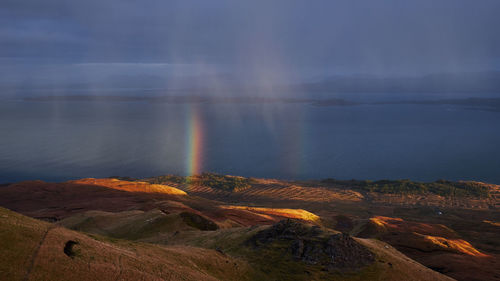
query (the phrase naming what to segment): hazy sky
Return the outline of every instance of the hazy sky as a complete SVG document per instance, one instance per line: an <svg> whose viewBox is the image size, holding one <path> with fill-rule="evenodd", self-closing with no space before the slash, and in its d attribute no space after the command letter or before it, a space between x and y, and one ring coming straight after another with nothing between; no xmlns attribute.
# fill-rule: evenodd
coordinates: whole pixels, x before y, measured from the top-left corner
<svg viewBox="0 0 500 281"><path fill-rule="evenodd" d="M206 76L232 74L245 74L252 80L294 81L300 78L320 77L335 74L418 75L432 73L500 70L500 0L421 0L417 1L393 0L340 1L328 0L239 1L231 0L226 1L106 0L71 1L67 0L1 0L0 8L0 82L36 81L45 79L60 80L97 79L120 75Z"/></svg>

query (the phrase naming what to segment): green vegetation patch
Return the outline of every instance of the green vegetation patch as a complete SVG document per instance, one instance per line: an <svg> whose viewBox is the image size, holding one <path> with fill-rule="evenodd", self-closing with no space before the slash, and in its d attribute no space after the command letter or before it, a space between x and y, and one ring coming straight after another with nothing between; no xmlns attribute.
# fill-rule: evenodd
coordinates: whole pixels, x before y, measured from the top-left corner
<svg viewBox="0 0 500 281"><path fill-rule="evenodd" d="M189 181L195 183L205 186L213 188L218 189L229 191L240 191L251 187L252 179L243 177L222 175L213 173L203 173L203 174L195 176L189 178Z"/></svg>
<svg viewBox="0 0 500 281"><path fill-rule="evenodd" d="M443 180L438 180L434 182L417 182L406 179L402 180L385 180L373 181L365 180L361 181L357 180L347 180L325 179L321 183L329 184L348 189L354 189L367 192L374 192L390 194L435 194L447 197L466 197L468 196L480 198L488 198L491 196L489 188L485 184L469 181L463 181L455 182Z"/></svg>
<svg viewBox="0 0 500 281"><path fill-rule="evenodd" d="M164 176L159 176L145 179L143 180L152 184L163 184L167 185L171 183L183 184L187 182L187 177L185 177L174 175L162 175Z"/></svg>
<svg viewBox="0 0 500 281"><path fill-rule="evenodd" d="M185 177L174 175L167 175L155 177L144 179L144 181L154 184L166 184L166 185L174 183L177 184L193 184L228 191L240 191L249 188L253 182L253 180L249 178L242 177L236 176L222 175L214 173L201 173L203 174Z"/></svg>

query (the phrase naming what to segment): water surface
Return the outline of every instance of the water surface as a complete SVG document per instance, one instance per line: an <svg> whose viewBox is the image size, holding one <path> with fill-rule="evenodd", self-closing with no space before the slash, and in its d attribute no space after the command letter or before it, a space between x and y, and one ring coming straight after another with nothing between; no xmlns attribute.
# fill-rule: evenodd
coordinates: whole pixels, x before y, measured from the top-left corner
<svg viewBox="0 0 500 281"><path fill-rule="evenodd" d="M245 176L296 179L325 178L330 177L342 179L396 179L405 178L427 181L443 178L453 180L466 179L500 183L500 113L449 105L427 105L411 104L342 106L320 107L302 103L248 104L176 104L140 102L120 102L64 101L34 102L7 100L0 103L0 183L34 179L57 181L83 177L104 177L116 175L139 177L167 174L191 174L194 160L198 170ZM198 148L194 148L193 141L198 141Z"/></svg>

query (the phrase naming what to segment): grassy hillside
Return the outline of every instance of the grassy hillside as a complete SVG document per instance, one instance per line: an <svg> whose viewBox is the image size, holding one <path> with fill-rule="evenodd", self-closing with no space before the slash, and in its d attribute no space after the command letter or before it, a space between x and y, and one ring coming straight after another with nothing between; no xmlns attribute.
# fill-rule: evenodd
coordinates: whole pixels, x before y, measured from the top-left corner
<svg viewBox="0 0 500 281"><path fill-rule="evenodd" d="M179 244L216 249L225 254L247 260L251 266L262 272L263 280L409 280L454 280L425 267L402 254L384 242L368 239L348 238L347 243L342 239L337 242L332 242L332 237L336 237L341 234L335 231L304 223L282 221L276 225L269 226L223 229L217 231L200 233L188 232L155 242L173 245ZM332 250L337 253L332 264L324 253L328 253L328 245L332 245ZM360 251L371 252L372 258L365 259ZM335 266L339 261L346 266Z"/></svg>
<svg viewBox="0 0 500 281"><path fill-rule="evenodd" d="M159 177L157 183L132 179L85 179L59 183L50 183L39 181L23 182L5 186L0 189L0 205L29 216L56 222L52 224L21 217L26 228L7 227L12 221L0 219L0 249L5 249L0 273L8 272L9 280L15 280L30 268L31 261L26 256L43 250L46 244L56 234L63 237L47 253L49 260L59 263L59 254L79 263L70 263L85 276L84 263L88 271L102 262L105 274L116 277L121 267L119 257L123 251L133 252L134 266L127 270L136 280L150 275L133 275L138 271L170 280L182 279L193 280L214 278L221 280L441 280L443 276L436 271L461 280L494 280L498 274L498 221L498 186L481 183L453 183L442 181L434 183L467 191L468 196L456 191L446 196L439 195L437 189L407 181L382 181L361 183L357 181L289 181L269 179L245 179L229 176L210 176L204 175L207 181L250 184L241 188L223 188L212 183L212 187L202 185L203 174L195 177L200 181L187 183L186 178L173 176ZM339 233L331 229L365 238L343 238L346 245L360 245L375 255L373 262L352 270L330 268L323 250L329 248L328 240ZM284 219L297 219L311 229L321 229L321 235L296 235L297 231L292 229L291 234L255 245L247 242L261 232L270 229ZM472 195L474 188L488 188L490 195L484 199L479 195ZM156 268L168 264L173 272L166 277ZM185 276L176 272L177 264L193 271ZM218 262L238 264L238 269L234 270L228 265L218 269ZM13 213L4 218L13 218L20 215ZM96 243L104 243L102 253ZM66 265L56 270L63 273ZM47 275L39 280L46 280L51 276ZM321 261L321 266L310 261ZM147 270L137 270L138 265ZM63 227L89 234L71 231ZM392 185L394 190L384 188ZM373 238L387 242L376 242Z"/></svg>
<svg viewBox="0 0 500 281"><path fill-rule="evenodd" d="M279 223L271 227L236 228L211 231L185 230L166 238L163 243L167 245L140 243L94 235L88 235L48 223L32 219L0 207L0 246L2 250L0 257L0 269L2 280L451 280L445 276L428 269L404 256L384 243L365 239L354 239L316 226L293 221ZM336 258L332 261L328 256L330 246ZM307 246L296 248L297 240Z"/></svg>
<svg viewBox="0 0 500 281"><path fill-rule="evenodd" d="M354 227L351 233L359 237L377 238L390 244L399 250L404 252L413 259L435 270L446 274L459 280L481 281L488 280L496 280L496 276L500 276L500 263L499 256L493 253L488 253L477 248L468 241L464 240L457 232L441 224L436 224L407 221L400 218L377 216L360 223ZM496 236L498 240L498 229Z"/></svg>
<svg viewBox="0 0 500 281"><path fill-rule="evenodd" d="M32 219L4 209L0 207L0 280L20 280L247 280L254 275L246 262L240 259L235 259L212 250L186 246L162 246L111 239L100 236L90 236L51 224Z"/></svg>
<svg viewBox="0 0 500 281"><path fill-rule="evenodd" d="M169 184L173 183L189 185L198 185L226 191L240 191L251 187L253 180L249 178L242 177L236 176L222 175L214 173L201 173L203 174L186 177L184 177L173 175L168 175L155 177L144 179L146 181L153 184Z"/></svg>
<svg viewBox="0 0 500 281"><path fill-rule="evenodd" d="M212 231L219 228L215 223L203 217L193 213L185 212L166 214L159 210L155 209L146 212L138 210L112 213L113 212L93 211L84 212L57 222L57 224L74 230L87 232L117 238L131 240L147 240L152 237L174 233L180 231L193 231L197 230L206 231Z"/></svg>
<svg viewBox="0 0 500 281"><path fill-rule="evenodd" d="M456 181L438 180L434 182L418 182L405 179L401 180L380 180L376 181L364 180L338 180L330 178L321 181L322 184L332 185L346 189L357 190L367 192L375 192L387 194L434 194L447 197L451 196L462 197L469 196L477 198L488 198L492 196L492 185L471 181ZM241 191L250 188L259 182L256 179L212 173L204 173L188 177L184 177L173 175L169 175L154 177L143 180L153 184L179 184L203 186L219 190L234 192ZM125 178L134 181L140 181L136 179Z"/></svg>
<svg viewBox="0 0 500 281"><path fill-rule="evenodd" d="M452 196L463 197L468 196L480 198L488 198L491 196L490 187L484 183L463 181L457 182L442 180L426 183L407 180L388 180L370 181L366 180L362 181L354 180L346 180L324 179L322 183L334 185L340 187L368 192L373 192L395 194L434 194L447 197Z"/></svg>

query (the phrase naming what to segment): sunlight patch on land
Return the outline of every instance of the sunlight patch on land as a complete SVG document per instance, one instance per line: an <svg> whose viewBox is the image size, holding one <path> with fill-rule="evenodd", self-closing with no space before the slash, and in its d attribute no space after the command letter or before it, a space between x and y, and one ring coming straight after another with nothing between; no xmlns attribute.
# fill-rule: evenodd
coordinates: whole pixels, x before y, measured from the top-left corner
<svg viewBox="0 0 500 281"><path fill-rule="evenodd" d="M102 179L86 178L88 179L83 179L72 181L70 183L90 185L94 185L106 187L118 190L133 192L158 193L174 195L187 195L187 193L179 189L166 185L155 184L151 184L146 182L136 182L124 181L116 179Z"/></svg>
<svg viewBox="0 0 500 281"><path fill-rule="evenodd" d="M464 240L460 239L448 239L441 237L425 235L425 239L428 241L443 248L446 248L454 250L471 256L480 257L488 257L488 255L482 253L476 249L468 242Z"/></svg>
<svg viewBox="0 0 500 281"><path fill-rule="evenodd" d="M234 209L245 210L253 212L261 213L269 215L298 219L309 221L319 221L320 217L312 213L302 209L289 209L267 208L259 207L237 206L221 206L222 208L229 209Z"/></svg>
<svg viewBox="0 0 500 281"><path fill-rule="evenodd" d="M499 226L500 228L500 222L496 222L487 220L483 220L483 222L494 226Z"/></svg>

